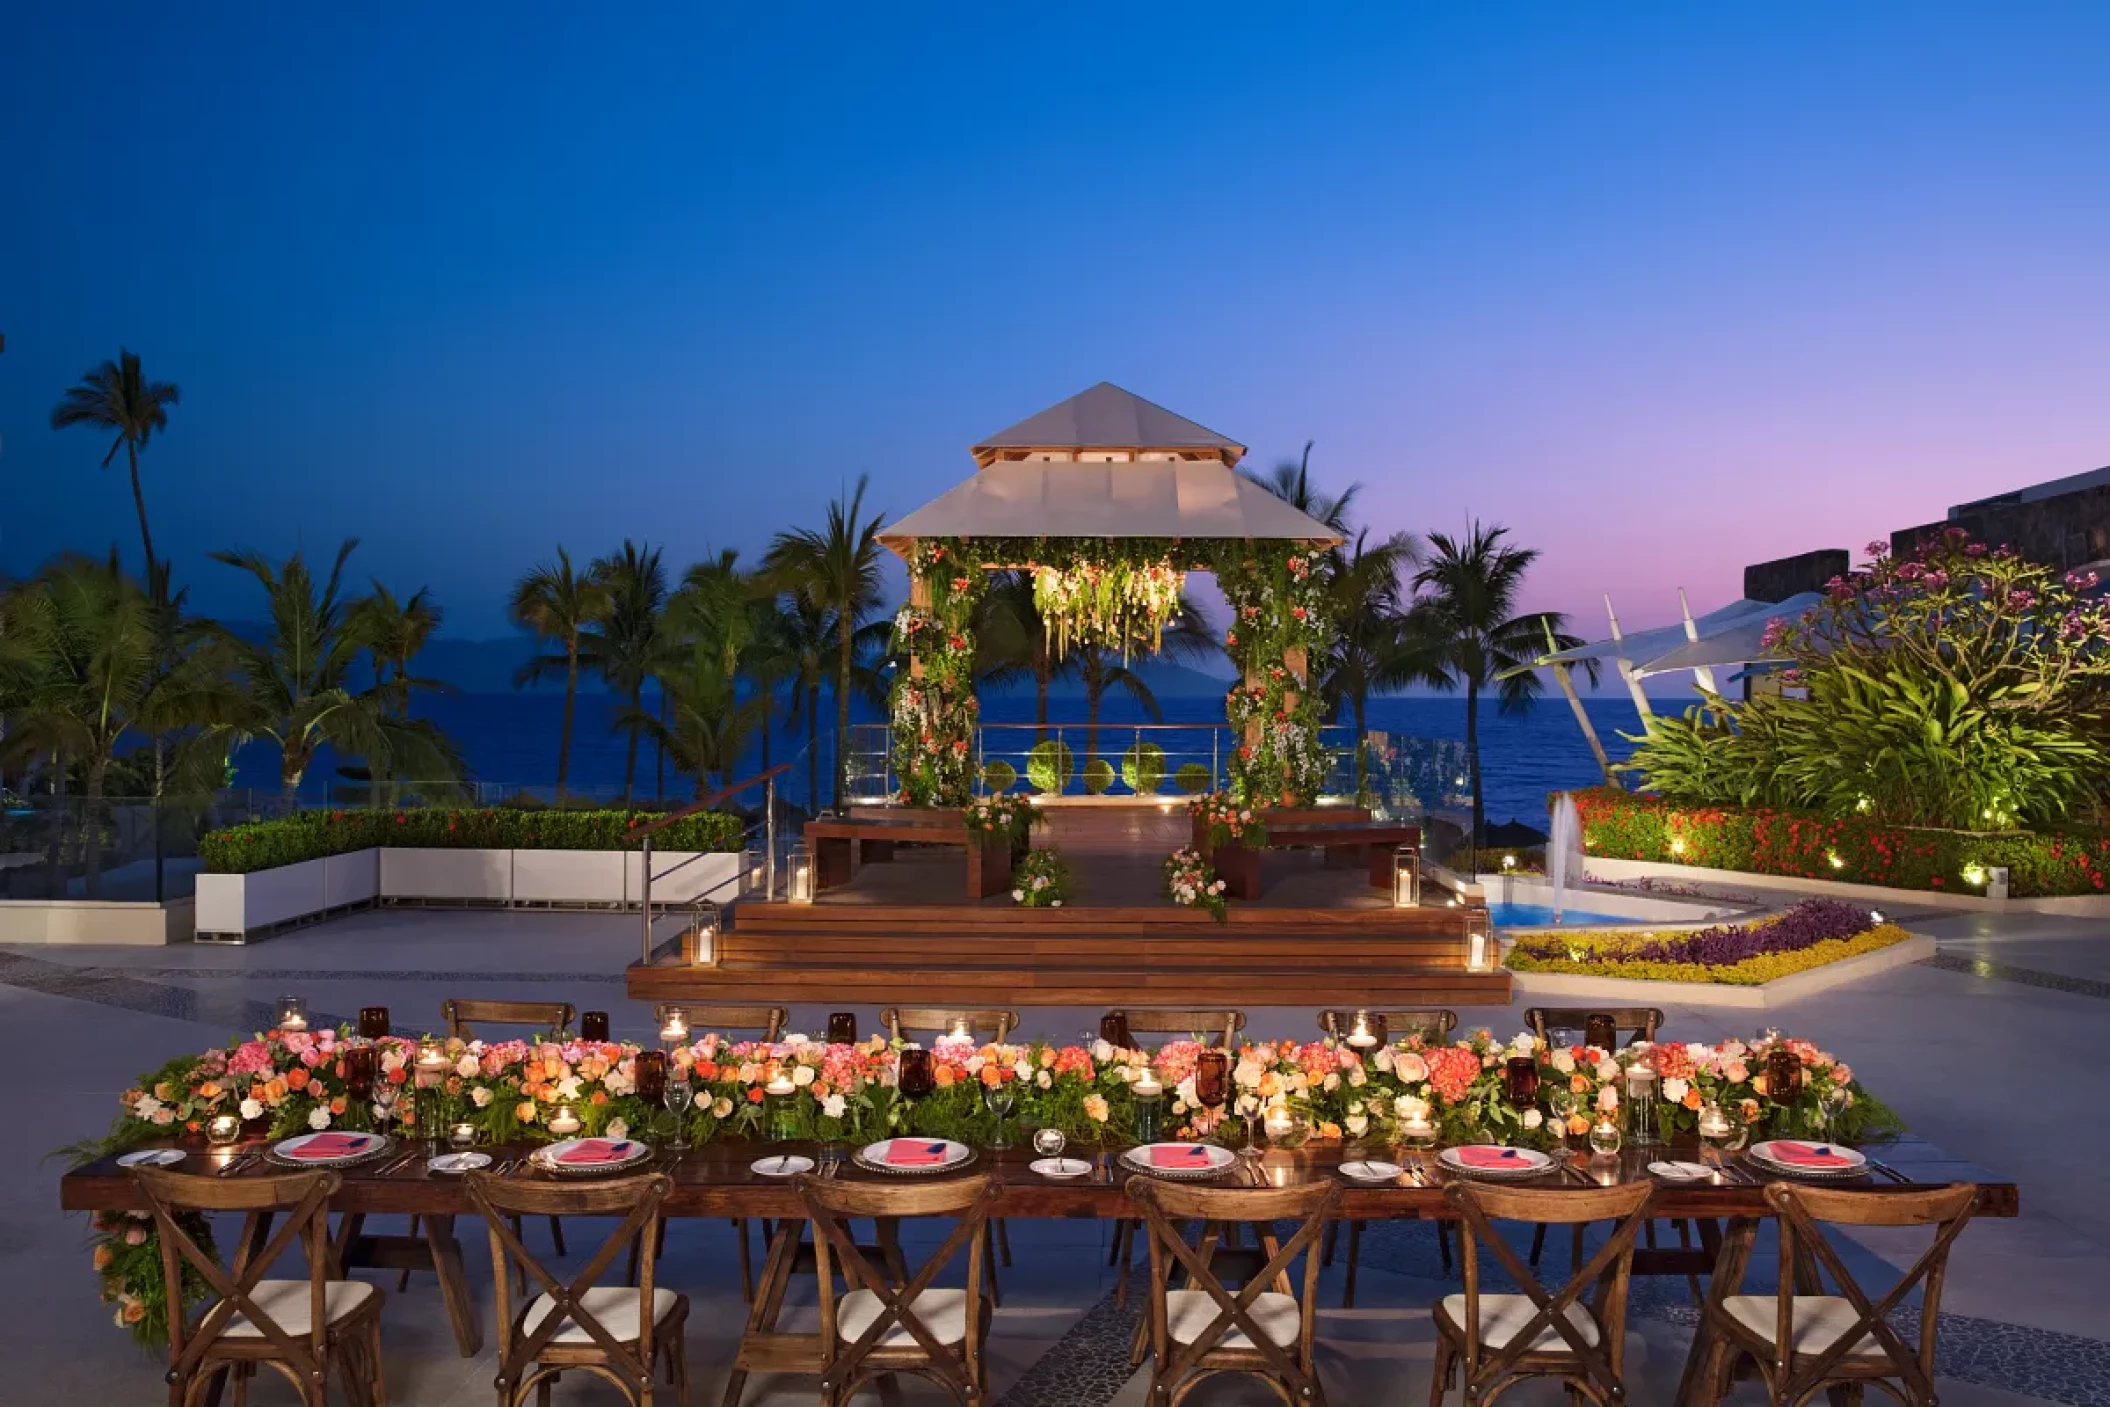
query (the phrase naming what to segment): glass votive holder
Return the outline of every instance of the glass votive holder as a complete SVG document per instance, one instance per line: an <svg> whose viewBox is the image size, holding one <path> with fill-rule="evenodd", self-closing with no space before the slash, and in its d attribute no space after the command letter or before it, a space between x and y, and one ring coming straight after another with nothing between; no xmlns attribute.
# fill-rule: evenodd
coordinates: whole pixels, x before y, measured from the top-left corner
<svg viewBox="0 0 2110 1407"><path fill-rule="evenodd" d="M1623 1144L1623 1136L1616 1121L1607 1113L1599 1117L1590 1130L1589 1143L1594 1155L1604 1157L1617 1155Z"/></svg>
<svg viewBox="0 0 2110 1407"><path fill-rule="evenodd" d="M237 1142L241 1136L242 1124L238 1116L229 1112L212 1115L206 1122L205 1133L208 1144L217 1147L223 1147Z"/></svg>
<svg viewBox="0 0 2110 1407"><path fill-rule="evenodd" d="M449 1128L448 1141L455 1150L462 1151L473 1147L477 1140L478 1132L474 1124L459 1121Z"/></svg>
<svg viewBox="0 0 2110 1407"><path fill-rule="evenodd" d="M309 1024L304 998L288 995L280 998L277 1003L276 1026L279 1031L287 1033L305 1033Z"/></svg>

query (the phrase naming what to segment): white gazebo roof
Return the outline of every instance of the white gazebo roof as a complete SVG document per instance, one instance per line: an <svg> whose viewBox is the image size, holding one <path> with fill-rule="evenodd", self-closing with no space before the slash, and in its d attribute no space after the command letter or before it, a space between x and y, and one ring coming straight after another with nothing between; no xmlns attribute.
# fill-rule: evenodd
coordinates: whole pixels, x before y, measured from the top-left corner
<svg viewBox="0 0 2110 1407"><path fill-rule="evenodd" d="M1159 460L1106 463L1023 461L994 463L933 501L883 528L879 538L893 547L917 539L949 537L1154 538L1237 540L1288 540L1327 544L1339 542L1340 534L1288 504L1221 460Z"/></svg>
<svg viewBox="0 0 2110 1407"><path fill-rule="evenodd" d="M1245 446L1109 382L1101 382L972 446L978 464L1021 458L1030 451L1127 451L1132 454L1153 452L1212 458L1233 464L1245 454Z"/></svg>

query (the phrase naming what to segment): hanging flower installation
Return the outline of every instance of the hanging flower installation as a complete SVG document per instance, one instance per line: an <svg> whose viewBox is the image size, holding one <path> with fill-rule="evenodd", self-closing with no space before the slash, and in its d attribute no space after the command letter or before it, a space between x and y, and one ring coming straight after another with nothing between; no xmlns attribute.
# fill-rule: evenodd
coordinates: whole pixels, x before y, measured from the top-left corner
<svg viewBox="0 0 2110 1407"><path fill-rule="evenodd" d="M1033 572L1035 603L1054 651L1061 656L1080 643L1120 650L1125 661L1133 647L1147 642L1153 651L1161 647L1163 631L1179 612L1186 575L1168 560L1136 561L1115 557L1109 560L1085 561L1068 566L1036 565Z"/></svg>

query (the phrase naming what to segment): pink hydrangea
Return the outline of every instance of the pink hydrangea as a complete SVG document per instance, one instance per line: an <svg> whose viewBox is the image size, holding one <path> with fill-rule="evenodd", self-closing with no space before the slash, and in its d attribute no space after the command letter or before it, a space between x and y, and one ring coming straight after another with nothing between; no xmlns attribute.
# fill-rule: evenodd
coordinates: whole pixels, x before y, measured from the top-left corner
<svg viewBox="0 0 2110 1407"><path fill-rule="evenodd" d="M228 1073L236 1075L265 1073L274 1069L274 1062L268 1043L254 1040L240 1044L227 1066Z"/></svg>
<svg viewBox="0 0 2110 1407"><path fill-rule="evenodd" d="M1430 1084L1445 1104L1455 1104L1464 1098L1481 1072L1482 1062L1479 1055L1467 1046L1449 1046L1430 1049L1423 1057L1428 1067Z"/></svg>

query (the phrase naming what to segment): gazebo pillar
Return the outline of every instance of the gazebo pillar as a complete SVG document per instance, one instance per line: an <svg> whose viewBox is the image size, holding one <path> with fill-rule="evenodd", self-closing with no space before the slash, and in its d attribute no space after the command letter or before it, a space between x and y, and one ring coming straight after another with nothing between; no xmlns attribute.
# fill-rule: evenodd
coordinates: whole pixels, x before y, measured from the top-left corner
<svg viewBox="0 0 2110 1407"><path fill-rule="evenodd" d="M931 610L933 603L932 589L927 578L912 571L909 580L909 605L918 611L927 612ZM911 651L910 672L912 678L922 678L925 672L921 654ZM903 556L911 556L910 552Z"/></svg>

